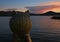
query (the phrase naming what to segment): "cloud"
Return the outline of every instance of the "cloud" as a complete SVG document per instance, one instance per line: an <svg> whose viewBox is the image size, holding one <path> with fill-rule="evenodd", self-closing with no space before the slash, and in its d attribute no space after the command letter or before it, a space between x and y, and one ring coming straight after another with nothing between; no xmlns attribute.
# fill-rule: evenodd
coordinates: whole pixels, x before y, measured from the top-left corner
<svg viewBox="0 0 60 42"><path fill-rule="evenodd" d="M60 7L60 2L46 2L36 5L39 6L43 6L50 5L54 5L58 6L59 5Z"/></svg>
<svg viewBox="0 0 60 42"><path fill-rule="evenodd" d="M28 10L27 8L19 8L15 11L19 11L24 12Z"/></svg>
<svg viewBox="0 0 60 42"><path fill-rule="evenodd" d="M31 13L44 13L48 11L52 11L52 9L59 8L60 8L60 2L46 2L48 3L43 3L33 7L25 7L29 9Z"/></svg>
<svg viewBox="0 0 60 42"><path fill-rule="evenodd" d="M60 6L50 5L48 6L40 6L32 7L28 7L31 13L44 13L51 10L52 9L56 8L60 8Z"/></svg>
<svg viewBox="0 0 60 42"><path fill-rule="evenodd" d="M17 11L24 12L28 10L27 8L7 8L9 9L5 8L1 8L0 11L13 11L13 10Z"/></svg>

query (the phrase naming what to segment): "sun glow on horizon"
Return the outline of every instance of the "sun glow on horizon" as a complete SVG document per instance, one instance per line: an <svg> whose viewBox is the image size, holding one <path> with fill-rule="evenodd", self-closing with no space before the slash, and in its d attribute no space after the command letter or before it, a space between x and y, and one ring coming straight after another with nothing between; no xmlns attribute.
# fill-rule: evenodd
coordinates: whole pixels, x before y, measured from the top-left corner
<svg viewBox="0 0 60 42"><path fill-rule="evenodd" d="M47 13L45 12L52 11L58 13L60 13L60 8L54 8L49 10L45 10L41 13Z"/></svg>
<svg viewBox="0 0 60 42"><path fill-rule="evenodd" d="M60 12L60 8L56 8L52 9L52 11L56 12Z"/></svg>
<svg viewBox="0 0 60 42"><path fill-rule="evenodd" d="M47 13L45 12L52 11L58 13L60 13L60 8L54 8L52 9L43 11L42 13Z"/></svg>
<svg viewBox="0 0 60 42"><path fill-rule="evenodd" d="M47 9L42 9L44 10L33 12L36 13L41 14L45 13L49 11L54 11L52 12L60 13L60 8L45 8Z"/></svg>
<svg viewBox="0 0 60 42"><path fill-rule="evenodd" d="M20 8L8 8L10 9L6 8L8 9L0 8L0 11L10 11L14 10L17 11L24 12L28 10L30 10L31 14L32 13L42 14L45 13L49 11L58 12L60 12L60 2L43 2L45 3L41 3L33 7L25 8L27 7L22 8L24 7Z"/></svg>
<svg viewBox="0 0 60 42"><path fill-rule="evenodd" d="M45 2L47 3L43 3L37 6L41 6L45 8L41 8L43 9L35 12L36 13L41 14L45 13L49 11L58 12L60 13L60 2ZM47 8L46 9L46 7L47 7Z"/></svg>

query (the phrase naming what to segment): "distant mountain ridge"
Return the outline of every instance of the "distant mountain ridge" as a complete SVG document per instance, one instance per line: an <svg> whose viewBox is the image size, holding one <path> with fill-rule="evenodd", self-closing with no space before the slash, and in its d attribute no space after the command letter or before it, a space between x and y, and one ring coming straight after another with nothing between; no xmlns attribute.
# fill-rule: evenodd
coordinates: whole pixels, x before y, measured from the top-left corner
<svg viewBox="0 0 60 42"><path fill-rule="evenodd" d="M44 16L48 15L46 16L52 15L50 16L55 15L60 15L60 13L55 12L51 11L49 11L47 12L42 14L38 14L32 13L29 15L46 15Z"/></svg>
<svg viewBox="0 0 60 42"><path fill-rule="evenodd" d="M15 15L13 13L17 14L21 14L25 12L15 11L0 11L0 16L10 16ZM55 15L60 15L60 13L57 13L52 11L48 11L48 12L41 14L29 13L29 15L34 16L44 16L42 15L47 16L45 15L49 16L52 15L50 16Z"/></svg>

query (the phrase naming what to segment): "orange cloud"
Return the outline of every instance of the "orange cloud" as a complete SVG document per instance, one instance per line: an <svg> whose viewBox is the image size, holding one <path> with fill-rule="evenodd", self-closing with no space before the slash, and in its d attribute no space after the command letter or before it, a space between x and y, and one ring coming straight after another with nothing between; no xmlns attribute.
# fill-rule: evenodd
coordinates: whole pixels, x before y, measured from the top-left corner
<svg viewBox="0 0 60 42"><path fill-rule="evenodd" d="M47 2L37 5L40 6L46 6L50 5L54 5L56 6L52 6L41 10L36 12L37 13L44 13L48 11L53 11L58 12L59 11L60 13L59 8L60 10L60 2ZM56 9L57 9L57 10L56 11Z"/></svg>
<svg viewBox="0 0 60 42"><path fill-rule="evenodd" d="M48 11L52 11L56 12L57 11L57 13L59 8L60 10L60 6L56 6L52 7L53 6L46 8L39 11L34 12L39 14L40 12L41 14L47 12ZM56 10L56 9L57 9L58 10Z"/></svg>
<svg viewBox="0 0 60 42"><path fill-rule="evenodd" d="M59 8L55 8L51 10L55 12L60 12L60 7Z"/></svg>
<svg viewBox="0 0 60 42"><path fill-rule="evenodd" d="M40 14L44 13L48 11L60 12L60 2L44 2L46 3L42 3L38 5L33 7L29 7L29 9L30 9L32 13L36 13Z"/></svg>

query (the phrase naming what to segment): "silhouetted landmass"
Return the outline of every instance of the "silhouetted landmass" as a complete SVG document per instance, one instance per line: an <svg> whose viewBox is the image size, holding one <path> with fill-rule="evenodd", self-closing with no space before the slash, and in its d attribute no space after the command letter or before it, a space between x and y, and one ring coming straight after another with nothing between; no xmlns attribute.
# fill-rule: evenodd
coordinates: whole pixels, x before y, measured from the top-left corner
<svg viewBox="0 0 60 42"><path fill-rule="evenodd" d="M9 16L14 15L12 13L14 12L10 11L6 12L4 11L0 11L0 16Z"/></svg>
<svg viewBox="0 0 60 42"><path fill-rule="evenodd" d="M56 19L60 20L60 17L54 17L56 16L50 18L52 19Z"/></svg>
<svg viewBox="0 0 60 42"><path fill-rule="evenodd" d="M56 19L60 20L60 15L56 15L52 17L50 18L52 19Z"/></svg>
<svg viewBox="0 0 60 42"><path fill-rule="evenodd" d="M29 15L36 16L49 16L60 15L60 13L58 13L51 11L49 11L43 14L36 14L32 13Z"/></svg>
<svg viewBox="0 0 60 42"><path fill-rule="evenodd" d="M0 11L0 16L12 16L16 14L22 14L24 12L14 11ZM52 11L48 11L48 12L41 14L29 13L30 16L49 16L60 15L60 13L57 13ZM29 12L29 11L30 10L26 11Z"/></svg>
<svg viewBox="0 0 60 42"><path fill-rule="evenodd" d="M14 11L0 11L0 16L14 16L16 14L22 14L24 12Z"/></svg>

